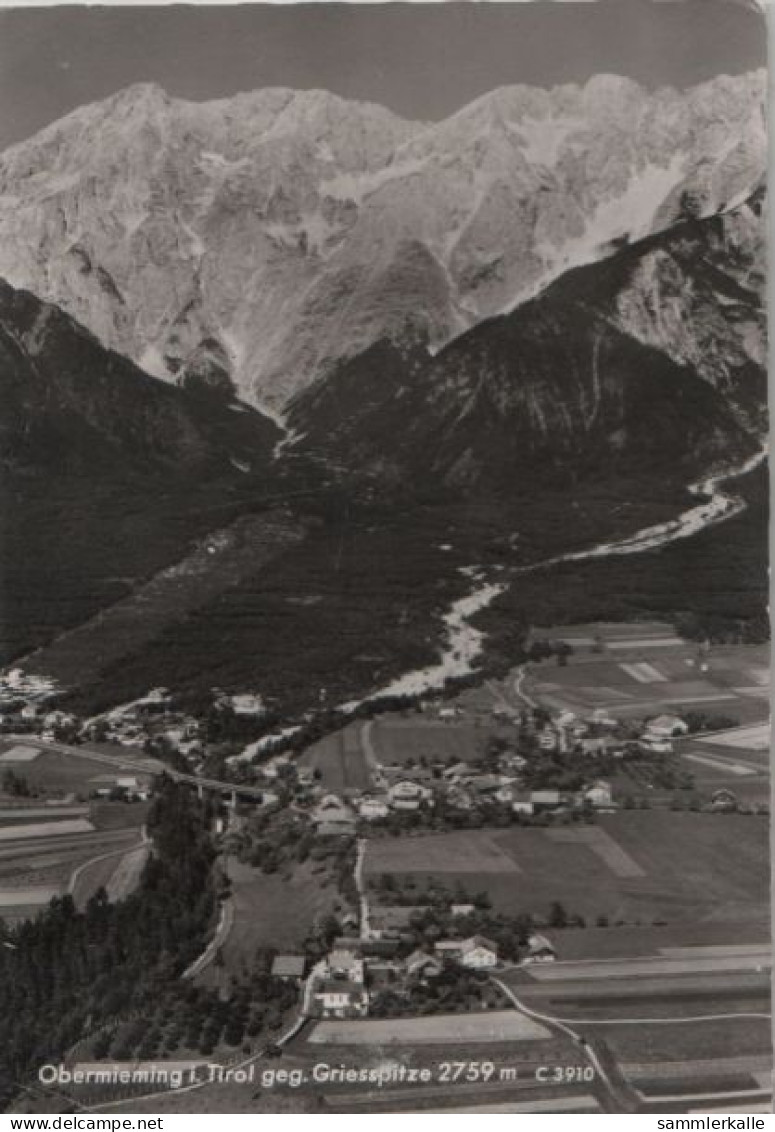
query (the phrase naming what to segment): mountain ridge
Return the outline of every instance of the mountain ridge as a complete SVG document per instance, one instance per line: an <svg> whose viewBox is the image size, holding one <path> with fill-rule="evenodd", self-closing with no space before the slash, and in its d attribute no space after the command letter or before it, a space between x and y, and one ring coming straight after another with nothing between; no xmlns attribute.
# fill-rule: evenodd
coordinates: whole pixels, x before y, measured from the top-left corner
<svg viewBox="0 0 775 1132"><path fill-rule="evenodd" d="M569 479L627 469L684 482L716 459L750 455L766 429L766 317L764 305L765 247L763 191L758 191L745 204L725 215L685 223L624 248L600 263L574 268L514 312L481 322L432 356L381 342L298 395L289 406L288 423L295 436L289 451L347 469L345 473L405 487L426 480L470 493L491 489L518 493L526 474Z"/></svg>
<svg viewBox="0 0 775 1132"><path fill-rule="evenodd" d="M215 340L241 396L277 410L315 378L384 337L404 346L427 341L436 349L476 323L528 300L571 266L610 254L615 243L671 226L687 207L707 216L749 194L764 172L763 73L717 78L683 93L666 88L652 93L619 76L595 76L584 86L497 88L440 122L412 123L373 103L353 103L327 92L270 88L197 104L171 98L153 84L140 84L77 110L0 154L0 275L63 307L106 343L165 380L177 380L204 340Z"/></svg>

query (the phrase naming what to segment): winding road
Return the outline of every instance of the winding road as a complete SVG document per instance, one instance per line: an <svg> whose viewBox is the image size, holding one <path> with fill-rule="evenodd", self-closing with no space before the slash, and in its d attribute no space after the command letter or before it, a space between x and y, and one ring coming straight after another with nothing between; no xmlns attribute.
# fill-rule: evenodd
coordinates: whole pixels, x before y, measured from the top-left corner
<svg viewBox="0 0 775 1132"><path fill-rule="evenodd" d="M509 986L496 976L491 974L490 978L512 1003L516 1010L533 1019L546 1025L553 1030L558 1030L575 1043L595 1071L597 1079L607 1093L607 1098L612 1106L611 1112L627 1112L632 1110L632 1097L625 1094L621 1086L614 1083L594 1049L580 1033L572 1028L566 1021L535 1010L523 1003Z"/></svg>

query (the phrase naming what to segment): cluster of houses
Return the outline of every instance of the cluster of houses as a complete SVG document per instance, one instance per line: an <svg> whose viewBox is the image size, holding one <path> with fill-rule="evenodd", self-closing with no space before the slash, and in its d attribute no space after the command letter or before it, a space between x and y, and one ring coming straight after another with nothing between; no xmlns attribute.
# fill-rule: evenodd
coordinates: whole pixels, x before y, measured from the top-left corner
<svg viewBox="0 0 775 1132"><path fill-rule="evenodd" d="M399 778L385 791L346 790L342 795L329 793L323 795L309 814L317 836L352 836L357 832L359 823L380 821L392 814L431 809L442 804L448 809L461 812L484 811L496 805L517 814L532 815L547 812L589 807L607 811L615 806L611 784L601 779L590 782L580 790L572 792L555 789L523 789L519 779L507 774L480 774L466 764L457 764L436 778L427 778L422 768L404 768Z"/></svg>
<svg viewBox="0 0 775 1132"><path fill-rule="evenodd" d="M374 787L368 790L348 789L334 795L313 782L309 769L297 767L297 783L311 789L315 804L310 815L315 832L320 836L353 835L360 824L378 822L394 814L432 809L442 805L446 811L475 812L498 806L521 816L578 809L610 810L616 807L611 782L601 778L591 778L579 790L526 789L522 778L529 759L510 749L498 756L496 768L483 771L482 767L465 761L379 766L373 775ZM599 708L584 722L568 711L553 716L534 731L540 751L598 753L603 749L615 757L624 757L627 745L609 733L620 725ZM687 723L678 716L663 714L645 722L638 744L640 750L660 755L672 751L672 740L688 733Z"/></svg>
<svg viewBox="0 0 775 1132"><path fill-rule="evenodd" d="M115 801L138 802L150 800L153 792L153 780L151 775L142 774L132 775L119 775L98 776L96 780L101 783L93 792L96 797Z"/></svg>
<svg viewBox="0 0 775 1132"><path fill-rule="evenodd" d="M44 677L25 673L22 669L17 667L0 674L0 720L9 724L17 720L37 730L52 729L64 720L75 722L75 717L51 709L50 700L56 693L54 682Z"/></svg>
<svg viewBox="0 0 775 1132"><path fill-rule="evenodd" d="M621 722L609 715L607 709L595 709L587 719L580 719L571 711L563 711L554 715L535 731L539 749L546 752L571 753L594 755L604 752L616 757L625 757L626 745L620 736ZM673 749L672 740L688 734L688 724L675 714L662 714L644 722L638 742L643 751L655 753L670 753Z"/></svg>
<svg viewBox="0 0 775 1132"><path fill-rule="evenodd" d="M369 932L369 938L345 937L334 940L328 953L307 972L305 956L296 954L282 954L275 957L272 968L274 976L305 985L305 1009L308 1014L325 1019L367 1018L373 995L388 987L394 994L409 993L413 985L435 979L452 965L464 971L492 972L500 963L497 944L480 934L468 938L439 940L431 949L417 948L404 958L399 957L398 939L394 936L377 936ZM546 937L534 933L528 941L523 963L547 962L556 959L554 947Z"/></svg>
<svg viewBox="0 0 775 1132"><path fill-rule="evenodd" d="M193 717L173 709L173 697L167 688L159 687L151 690L143 697L85 722L81 732L83 738L90 739L98 738L127 747L144 748L149 739L163 738L171 748L186 756L194 756L201 753L201 728L199 722Z"/></svg>

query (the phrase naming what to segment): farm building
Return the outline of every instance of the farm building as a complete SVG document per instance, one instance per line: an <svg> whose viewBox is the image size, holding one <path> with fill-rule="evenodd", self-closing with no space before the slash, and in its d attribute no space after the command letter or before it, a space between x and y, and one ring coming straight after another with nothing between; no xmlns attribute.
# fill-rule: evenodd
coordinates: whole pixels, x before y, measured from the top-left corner
<svg viewBox="0 0 775 1132"><path fill-rule="evenodd" d="M304 955L292 954L278 954L273 961L271 971L272 976L283 979L284 981L299 982L304 976L306 960Z"/></svg>
<svg viewBox="0 0 775 1132"><path fill-rule="evenodd" d="M581 791L581 798L582 802L586 802L597 808L602 807L611 807L613 798L611 784L603 780L599 780Z"/></svg>
<svg viewBox="0 0 775 1132"><path fill-rule="evenodd" d="M646 735L651 735L658 738L670 738L684 735L688 733L688 726L685 721L676 715L666 714L662 715L647 721L647 728Z"/></svg>
<svg viewBox="0 0 775 1132"><path fill-rule="evenodd" d="M497 945L483 936L478 935L466 940L462 943L460 961L463 966L473 969L489 969L497 966L498 960Z"/></svg>
<svg viewBox="0 0 775 1132"><path fill-rule="evenodd" d="M456 903L451 905L450 912L453 917L464 917L474 913L476 909L474 903Z"/></svg>
<svg viewBox="0 0 775 1132"><path fill-rule="evenodd" d="M388 815L390 809L387 794L364 794L357 804L359 815L364 819L370 821L385 817Z"/></svg>
<svg viewBox="0 0 775 1132"><path fill-rule="evenodd" d="M311 817L316 833L320 836L351 835L355 834L356 820L353 812L337 795L326 795L312 813Z"/></svg>
<svg viewBox="0 0 775 1132"><path fill-rule="evenodd" d="M434 945L437 956L454 960L466 967L473 969L489 969L497 966L498 960L497 945L484 937L476 935L465 940L445 940L439 941Z"/></svg>
<svg viewBox="0 0 775 1132"><path fill-rule="evenodd" d="M535 933L529 936L527 943L528 950L522 961L525 963L537 963L550 962L556 960L556 950L550 941L545 936Z"/></svg>
<svg viewBox="0 0 775 1132"><path fill-rule="evenodd" d="M734 792L726 788L720 788L713 793L710 807L713 812L735 812L738 808L738 800Z"/></svg>
<svg viewBox="0 0 775 1132"><path fill-rule="evenodd" d="M245 693L243 694L236 694L231 696L231 707L235 714L239 716L259 716L265 713L265 706L260 696L252 694Z"/></svg>
<svg viewBox="0 0 775 1132"><path fill-rule="evenodd" d="M355 983L362 983L364 976L364 966L361 949L360 941L342 938L334 941L331 950L323 961L326 970L329 977L344 977Z"/></svg>
<svg viewBox="0 0 775 1132"><path fill-rule="evenodd" d="M462 787L455 785L449 789L446 800L448 806L457 810L464 811L471 811L474 807L474 800L471 792Z"/></svg>
<svg viewBox="0 0 775 1132"><path fill-rule="evenodd" d="M524 790L513 790L511 806L513 812L531 815L535 812L535 804L532 797L533 792Z"/></svg>
<svg viewBox="0 0 775 1132"><path fill-rule="evenodd" d="M443 967L442 961L437 957L417 949L406 960L406 970L409 977L424 979L438 977Z"/></svg>
<svg viewBox="0 0 775 1132"><path fill-rule="evenodd" d="M387 793L391 807L395 809L408 810L416 810L424 803L430 802L433 796L432 790L419 783L405 777L390 786Z"/></svg>
<svg viewBox="0 0 775 1132"><path fill-rule="evenodd" d="M546 789L544 790L535 790L530 792L530 800L534 808L534 811L552 809L559 807L562 803L562 797L559 790Z"/></svg>
<svg viewBox="0 0 775 1132"><path fill-rule="evenodd" d="M369 918L369 924L370 936L375 939L396 939L408 930L413 917L428 911L428 906L408 905L384 905L372 909Z"/></svg>
<svg viewBox="0 0 775 1132"><path fill-rule="evenodd" d="M363 984L344 979L323 980L315 986L312 997L316 1011L322 1018L359 1018L366 1017L368 1013L368 993Z"/></svg>
<svg viewBox="0 0 775 1132"><path fill-rule="evenodd" d="M150 776L138 775L140 776L118 776L113 779L107 777L103 779L105 785L98 787L95 792L98 797L110 797L116 794L129 801L144 801L150 798L152 790Z"/></svg>

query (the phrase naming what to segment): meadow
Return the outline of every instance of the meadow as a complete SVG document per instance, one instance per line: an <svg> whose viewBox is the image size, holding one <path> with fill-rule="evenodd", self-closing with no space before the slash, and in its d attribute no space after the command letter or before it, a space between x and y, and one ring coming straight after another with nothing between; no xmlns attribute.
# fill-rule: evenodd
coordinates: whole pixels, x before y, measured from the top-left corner
<svg viewBox="0 0 775 1132"><path fill-rule="evenodd" d="M349 789L369 790L372 784L369 768L364 755L361 739L363 723L358 721L343 729L326 736L306 749L298 760L298 765L320 771L320 781L327 790L339 792Z"/></svg>
<svg viewBox="0 0 775 1132"><path fill-rule="evenodd" d="M234 859L228 859L227 869L231 882L232 924L221 947L223 970L230 974L251 969L258 949L267 948L297 951L315 924L334 911L340 902L335 882L325 875L319 864L311 860L295 866L291 875L280 873L268 874ZM196 981L203 985L217 985L221 977L221 967L209 966Z"/></svg>
<svg viewBox="0 0 775 1132"><path fill-rule="evenodd" d="M485 735L472 723L458 720L446 722L424 718L415 715L406 720L392 714L374 720L372 738L376 752L383 764L404 765L409 761L417 763L423 758L429 762L442 762L450 764L478 759L483 753Z"/></svg>
<svg viewBox="0 0 775 1132"><path fill-rule="evenodd" d="M486 891L496 911L547 916L555 900L593 925L602 915L611 922L650 925L656 920L690 924L698 919L728 923L731 938L745 939L745 922L759 917L768 900L768 824L764 818L749 815L639 810L599 816L596 826L516 827L507 830L469 831L370 841L366 858L366 876L390 873L413 884L419 896L434 878L451 888L460 883L468 894Z"/></svg>
<svg viewBox="0 0 775 1132"><path fill-rule="evenodd" d="M629 637L623 635L616 642L606 641L601 651L594 651L594 645L577 644L567 666L531 665L524 690L549 707L584 714L602 708L617 718L646 717L666 711L680 715L692 711L726 716L746 724L754 724L766 718L767 702L762 693L762 676L767 674L766 649L760 645L726 646L700 655L695 644L675 639L653 646L638 636L639 626L631 625ZM580 639L561 630L548 630L547 635L556 639Z"/></svg>

